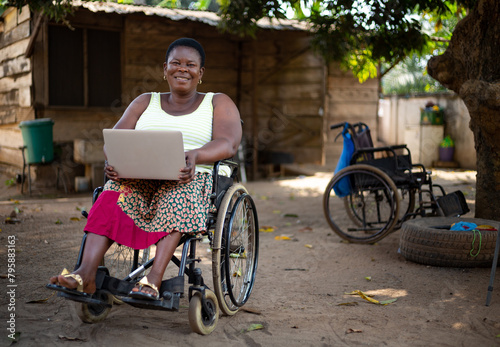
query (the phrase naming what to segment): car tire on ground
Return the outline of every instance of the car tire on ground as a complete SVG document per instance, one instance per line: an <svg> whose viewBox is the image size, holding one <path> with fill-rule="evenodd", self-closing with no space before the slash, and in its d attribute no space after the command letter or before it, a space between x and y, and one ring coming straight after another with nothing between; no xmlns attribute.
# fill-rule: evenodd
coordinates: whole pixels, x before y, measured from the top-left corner
<svg viewBox="0 0 500 347"><path fill-rule="evenodd" d="M499 230L499 222L490 220L474 218L444 217L429 217L410 220L403 223L400 235L400 253L407 260L426 265L449 267L488 267L492 265L497 235L497 231L485 230L479 231L450 231L450 225L460 221L474 223L478 225L489 225Z"/></svg>

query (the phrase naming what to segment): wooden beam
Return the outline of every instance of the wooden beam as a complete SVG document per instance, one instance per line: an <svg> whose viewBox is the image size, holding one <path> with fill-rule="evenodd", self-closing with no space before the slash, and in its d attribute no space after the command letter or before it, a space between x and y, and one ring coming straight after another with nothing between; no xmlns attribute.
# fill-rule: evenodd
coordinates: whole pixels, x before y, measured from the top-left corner
<svg viewBox="0 0 500 347"><path fill-rule="evenodd" d="M253 149L252 177L254 180L257 178L258 170L258 147L259 143L258 138L258 93L257 58L258 58L256 41L253 41L254 48L252 51L252 151Z"/></svg>
<svg viewBox="0 0 500 347"><path fill-rule="evenodd" d="M310 50L310 46L307 46L289 56L287 59L280 61L279 66L275 66L271 72L266 74L264 78L263 79L258 82L262 83L269 79L269 78L273 76L284 69L290 61L303 54ZM255 48L254 51L255 53Z"/></svg>
<svg viewBox="0 0 500 347"><path fill-rule="evenodd" d="M329 92L328 94L329 87L328 70L328 66L326 63L323 68L323 79L322 83L323 89L322 99L323 119L323 125L321 137L321 165L326 165L326 146L328 139L328 132L330 129L330 121L329 117L330 113L329 104Z"/></svg>
<svg viewBox="0 0 500 347"><path fill-rule="evenodd" d="M25 57L28 58L32 55L35 40L40 30L42 22L43 17L44 16L40 13L37 18L35 26L33 31L30 36L30 40L27 47L25 54Z"/></svg>
<svg viewBox="0 0 500 347"><path fill-rule="evenodd" d="M83 88L84 94L84 106L87 107L89 106L89 80L88 53L88 29L85 28L83 31L83 65L83 78L84 90Z"/></svg>

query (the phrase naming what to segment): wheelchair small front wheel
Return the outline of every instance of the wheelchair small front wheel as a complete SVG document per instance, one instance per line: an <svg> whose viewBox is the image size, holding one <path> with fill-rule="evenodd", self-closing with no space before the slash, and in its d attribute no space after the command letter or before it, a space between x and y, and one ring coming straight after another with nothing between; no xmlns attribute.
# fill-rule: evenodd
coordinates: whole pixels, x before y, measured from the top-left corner
<svg viewBox="0 0 500 347"><path fill-rule="evenodd" d="M108 315L111 310L111 305L113 304L114 298L112 294L100 291L96 293L96 298L109 305L101 304L95 304L81 303L75 302L78 315L81 320L85 323L97 323L105 319Z"/></svg>
<svg viewBox="0 0 500 347"><path fill-rule="evenodd" d="M205 288L205 293L206 307L204 307L201 292L194 292L189 302L189 309L188 313L189 323L192 331L202 335L208 335L214 330L218 322L219 316L219 307L216 295L211 291Z"/></svg>

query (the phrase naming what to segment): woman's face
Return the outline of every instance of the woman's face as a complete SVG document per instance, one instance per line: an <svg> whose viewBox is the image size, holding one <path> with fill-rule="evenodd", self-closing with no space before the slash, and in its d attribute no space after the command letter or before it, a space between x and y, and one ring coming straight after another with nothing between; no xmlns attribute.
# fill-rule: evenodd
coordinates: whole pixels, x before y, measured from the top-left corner
<svg viewBox="0 0 500 347"><path fill-rule="evenodd" d="M175 91L190 90L195 89L204 72L204 67L201 67L201 58L197 50L191 47L179 46L172 50L166 63L164 63L164 73L170 86L171 90Z"/></svg>

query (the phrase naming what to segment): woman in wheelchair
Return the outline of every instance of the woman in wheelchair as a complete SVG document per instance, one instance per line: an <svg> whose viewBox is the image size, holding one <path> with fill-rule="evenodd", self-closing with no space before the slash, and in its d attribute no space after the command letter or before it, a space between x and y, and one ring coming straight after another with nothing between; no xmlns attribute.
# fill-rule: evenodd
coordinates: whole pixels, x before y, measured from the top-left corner
<svg viewBox="0 0 500 347"><path fill-rule="evenodd" d="M235 156L242 134L239 111L231 99L223 93L199 93L196 85L201 84L204 72L205 54L201 45L193 39L183 38L173 42L168 48L163 66L163 79L169 83L170 93L145 93L133 100L115 126L116 129L136 129L151 130L166 129L183 131L186 165L179 173L179 181L120 179L120 174L106 163L105 172L108 179L103 191L90 211L85 229L87 237L81 264L72 274L65 271L60 275L50 278L50 283L88 294L96 292L96 272L105 253L114 242L136 249L144 249L156 243L156 256L150 272L129 292L129 296L137 299L158 300L161 280L183 233L205 232L212 185L211 173L214 162Z"/></svg>

